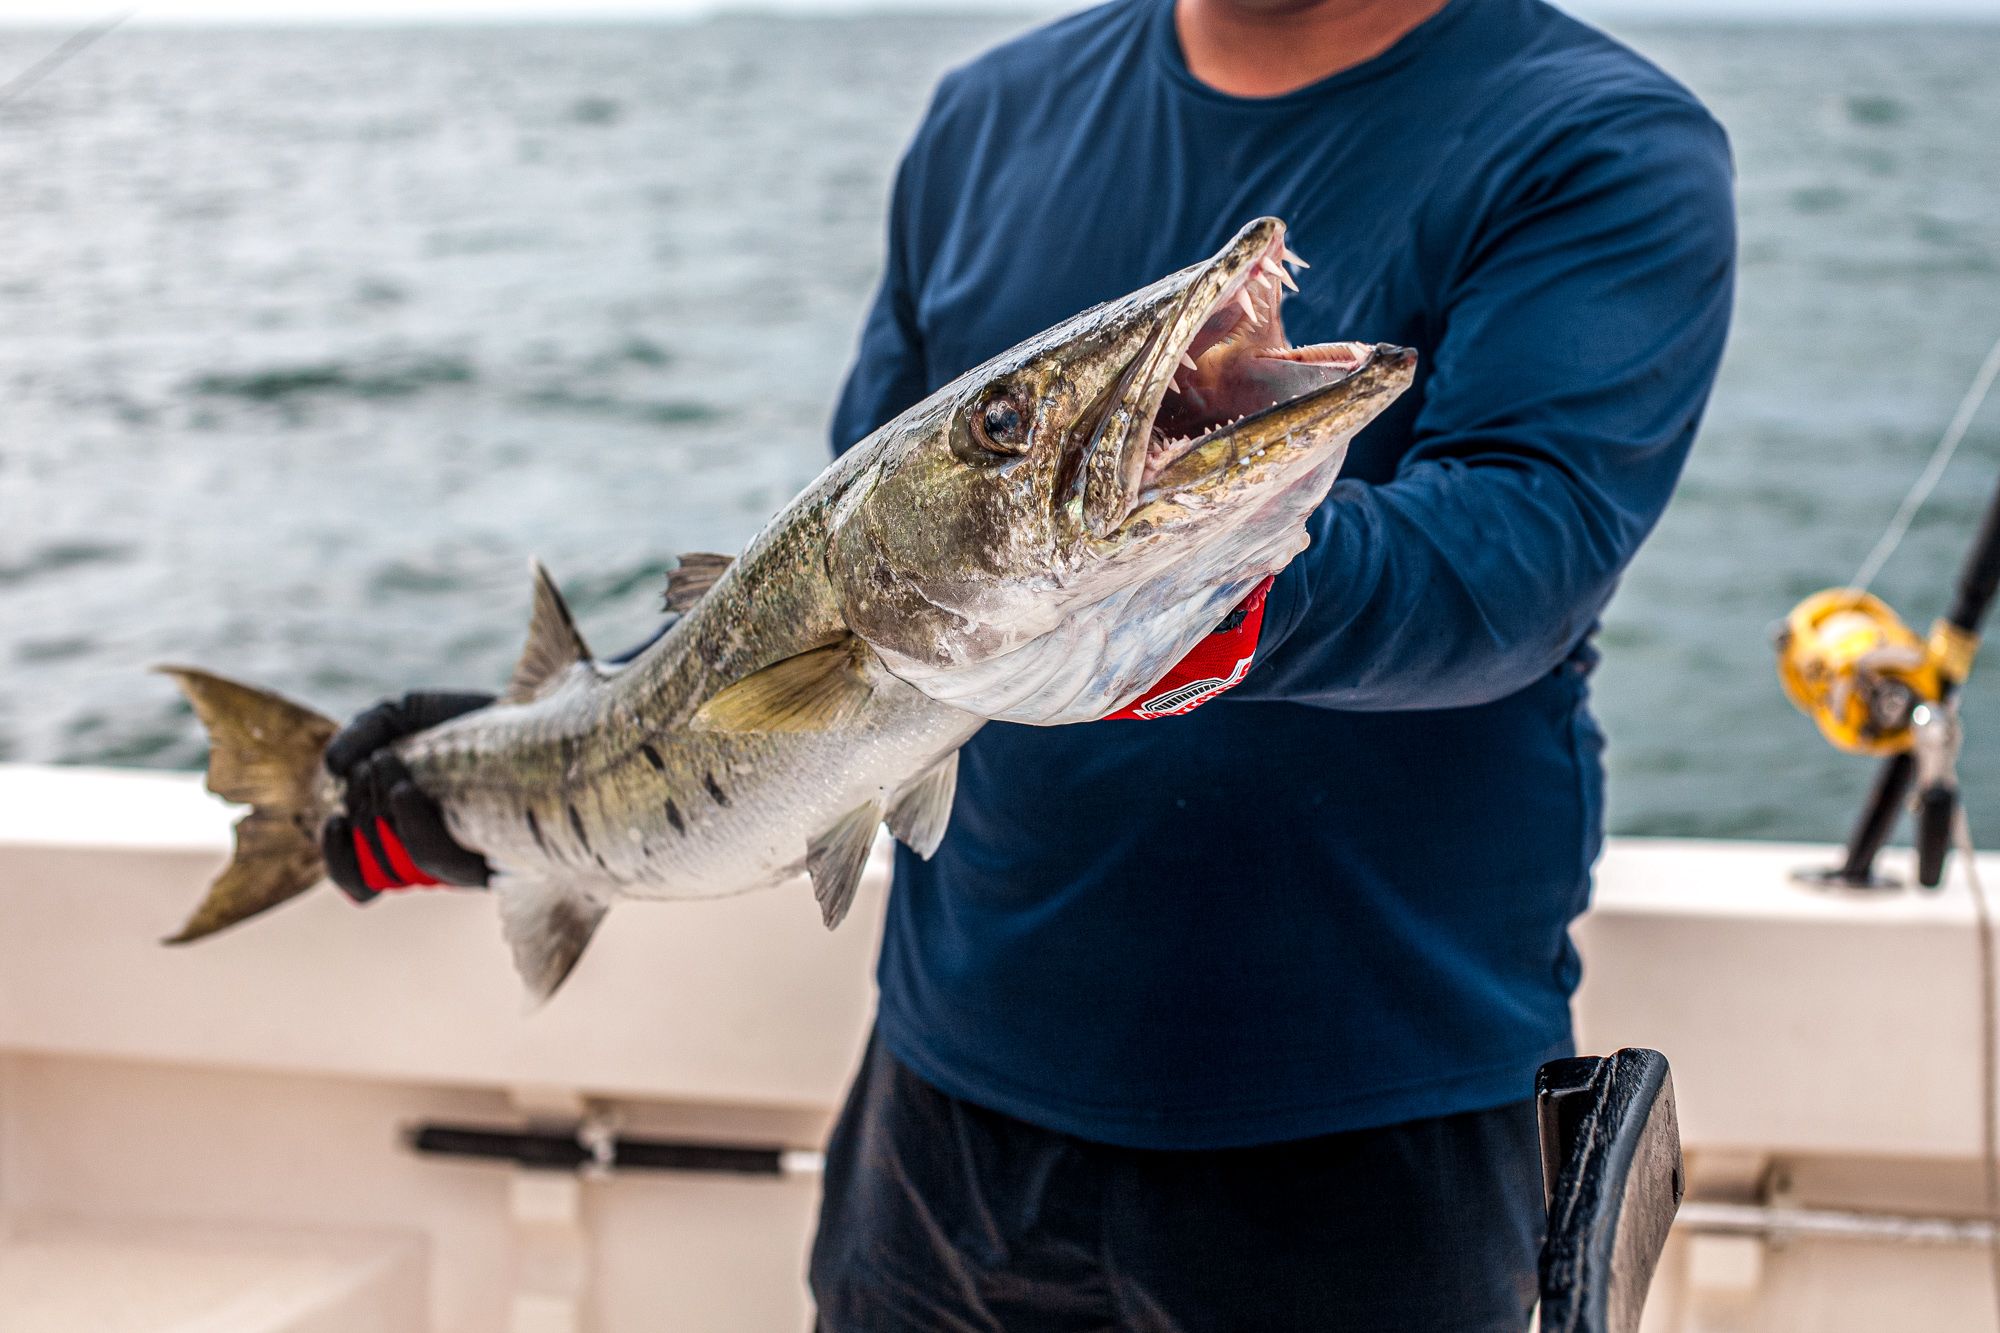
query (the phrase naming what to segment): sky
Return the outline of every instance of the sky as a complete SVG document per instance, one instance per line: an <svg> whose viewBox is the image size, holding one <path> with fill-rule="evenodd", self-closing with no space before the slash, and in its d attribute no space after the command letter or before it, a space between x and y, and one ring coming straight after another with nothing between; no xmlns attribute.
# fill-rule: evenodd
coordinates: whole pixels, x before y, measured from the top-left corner
<svg viewBox="0 0 2000 1333"><path fill-rule="evenodd" d="M1063 0L582 0L568 5L544 0L160 0L136 5L100 4L82 0L0 0L0 22L80 26L134 9L136 21L152 23L332 21L403 21L554 20L581 18L652 18L726 9L813 11L895 8L1053 11L1082 5L1086 0L1067 5ZM1563 7L1587 18L1681 15L1902 20L1919 14L2000 19L2000 0L1564 0Z"/></svg>

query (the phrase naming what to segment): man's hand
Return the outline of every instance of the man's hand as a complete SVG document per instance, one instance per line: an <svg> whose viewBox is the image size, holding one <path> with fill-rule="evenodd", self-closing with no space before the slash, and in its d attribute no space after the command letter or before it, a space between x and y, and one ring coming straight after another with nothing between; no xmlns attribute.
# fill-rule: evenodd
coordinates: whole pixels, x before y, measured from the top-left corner
<svg viewBox="0 0 2000 1333"><path fill-rule="evenodd" d="M1224 621L1133 703L1109 715L1106 719L1148 720L1187 713L1239 683L1253 662L1261 631L1266 599L1273 580L1266 576Z"/></svg>
<svg viewBox="0 0 2000 1333"><path fill-rule="evenodd" d="M345 813L328 818L322 830L322 854L332 880L357 903L366 903L383 891L433 885L485 886L491 870L482 856L459 845L446 830L440 806L417 787L407 768L389 747L400 739L491 703L494 696L475 693L421 692L382 702L360 714L330 742L324 756L327 769L346 784Z"/></svg>

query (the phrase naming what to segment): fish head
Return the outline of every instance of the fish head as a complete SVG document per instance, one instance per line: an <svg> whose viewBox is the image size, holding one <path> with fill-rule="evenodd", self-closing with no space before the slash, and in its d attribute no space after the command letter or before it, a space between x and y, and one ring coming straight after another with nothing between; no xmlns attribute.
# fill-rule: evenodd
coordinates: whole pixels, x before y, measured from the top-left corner
<svg viewBox="0 0 2000 1333"><path fill-rule="evenodd" d="M1267 217L1247 225L1213 257L1122 298L1084 312L965 374L863 442L868 456L834 509L828 547L829 570L846 621L892 672L937 699L989 718L1046 724L1084 720L1114 711L1171 666L1254 586L1305 548L1304 520L1324 498L1351 438L1412 382L1414 352L1353 342L1291 347L1278 310L1290 277L1282 222Z"/></svg>

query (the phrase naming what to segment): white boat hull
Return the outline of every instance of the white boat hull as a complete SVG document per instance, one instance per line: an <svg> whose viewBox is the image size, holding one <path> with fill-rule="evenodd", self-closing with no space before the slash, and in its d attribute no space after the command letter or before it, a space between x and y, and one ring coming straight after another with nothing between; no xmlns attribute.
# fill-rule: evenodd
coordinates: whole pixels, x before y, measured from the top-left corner
<svg viewBox="0 0 2000 1333"><path fill-rule="evenodd" d="M546 1009L525 1015L490 903L478 894L427 893L357 911L333 892L311 894L249 928L185 950L158 947L225 854L230 816L188 777L0 765L0 1329L201 1327L205 1329L462 1333L686 1329L706 1333L791 1333L808 1325L803 1269L817 1196L814 1180L632 1173L598 1180L414 1156L401 1133L419 1120L504 1126L606 1113L626 1134L817 1148L865 1037L886 860L877 859L848 929L825 933L807 888L613 913L579 973ZM1966 891L1868 898L1803 891L1786 872L1831 858L1829 848L1614 839L1601 866L1596 907L1577 932L1587 965L1576 1013L1585 1050L1648 1045L1668 1054L1678 1095L1692 1202L1655 1280L1648 1333L1899 1327L1991 1328L1986 1257L1963 1226L1912 1239L1869 1230L1762 1238L1744 1205L1961 1223L1980 1212L1977 943Z"/></svg>

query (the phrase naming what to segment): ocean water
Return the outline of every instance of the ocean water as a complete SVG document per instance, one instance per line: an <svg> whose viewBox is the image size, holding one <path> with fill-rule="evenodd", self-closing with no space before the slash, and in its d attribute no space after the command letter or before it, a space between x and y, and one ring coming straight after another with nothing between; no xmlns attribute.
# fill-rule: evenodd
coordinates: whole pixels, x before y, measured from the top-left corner
<svg viewBox="0 0 2000 1333"><path fill-rule="evenodd" d="M120 31L0 111L0 759L194 768L203 754L196 725L150 662L189 660L277 686L339 715L409 685L500 682L523 634L530 552L557 571L593 641L615 649L649 629L663 572L679 550L732 550L824 463L823 425L877 266L887 174L939 71L1029 21L1021 17L733 18L646 27ZM1744 233L1739 315L1723 378L1680 495L1608 613L1597 704L1611 738L1612 825L1621 832L1810 838L1840 835L1873 769L1826 748L1776 691L1767 628L1798 596L1850 576L1919 467L2000 325L2000 27L1707 25L1620 32L1707 98L1736 143ZM2000 466L2000 403L1993 405L1878 587L1920 625L1942 610L1949 578ZM2000 840L2000 667L1968 689L1965 773L1975 823ZM35 60L60 34L0 31L0 79Z"/></svg>

